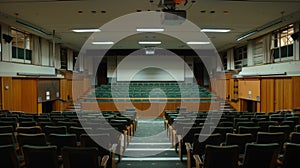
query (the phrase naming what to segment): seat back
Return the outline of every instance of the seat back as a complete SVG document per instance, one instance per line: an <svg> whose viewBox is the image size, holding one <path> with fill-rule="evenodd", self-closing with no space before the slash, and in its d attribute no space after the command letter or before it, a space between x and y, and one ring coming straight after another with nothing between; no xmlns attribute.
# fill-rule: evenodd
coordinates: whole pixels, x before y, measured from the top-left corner
<svg viewBox="0 0 300 168"><path fill-rule="evenodd" d="M7 168L20 168L19 160L18 160L15 146L13 145L1 145L0 148L0 167Z"/></svg>
<svg viewBox="0 0 300 168"><path fill-rule="evenodd" d="M0 136L0 145L15 145L15 141L13 133L1 133Z"/></svg>
<svg viewBox="0 0 300 168"><path fill-rule="evenodd" d="M299 163L300 149L300 144L292 143L285 143L285 150L283 155L282 166L283 164L282 168L294 168L299 167Z"/></svg>
<svg viewBox="0 0 300 168"><path fill-rule="evenodd" d="M300 144L300 132L292 132L290 133L290 137L289 141L292 143L296 143Z"/></svg>
<svg viewBox="0 0 300 168"><path fill-rule="evenodd" d="M251 121L240 121L236 123L236 129L237 129L241 126L245 126L252 127L256 126L255 122Z"/></svg>
<svg viewBox="0 0 300 168"><path fill-rule="evenodd" d="M76 134L50 134L48 137L48 142L49 142L51 146L57 146L57 155L61 155L61 151L62 147L68 146L71 147L75 147L76 145Z"/></svg>
<svg viewBox="0 0 300 168"><path fill-rule="evenodd" d="M14 131L14 127L12 126L0 126L0 133L13 133Z"/></svg>
<svg viewBox="0 0 300 168"><path fill-rule="evenodd" d="M259 144L277 143L280 145L280 149L282 149L283 144L285 140L285 134L282 132L276 132L272 133L268 132L258 132L257 135L256 143Z"/></svg>
<svg viewBox="0 0 300 168"><path fill-rule="evenodd" d="M246 144L249 143L253 142L253 138L251 134L250 133L240 134L231 133L227 133L226 136L225 144L226 146L231 145L238 145L239 147L239 154L243 154L244 153Z"/></svg>
<svg viewBox="0 0 300 168"><path fill-rule="evenodd" d="M284 142L285 141L289 138L289 136L291 131L292 131L290 126L288 125L277 125L279 126L270 125L268 128L268 132L284 132L285 136Z"/></svg>
<svg viewBox="0 0 300 168"><path fill-rule="evenodd" d="M245 126L239 126L238 128L238 132L236 133L241 134L250 133L252 135L253 141L256 141L257 133L259 132L260 128L261 127L255 126L256 127L249 126L251 127Z"/></svg>
<svg viewBox="0 0 300 168"><path fill-rule="evenodd" d="M36 126L36 122L34 121L21 121L23 122L19 122L19 126L22 127L32 127Z"/></svg>
<svg viewBox="0 0 300 168"><path fill-rule="evenodd" d="M15 120L12 121L8 120L10 121L5 120L1 120L4 118L1 118L0 125L1 126L12 126L14 131L16 130L17 125L17 121Z"/></svg>
<svg viewBox="0 0 300 168"><path fill-rule="evenodd" d="M86 134L85 128L86 129L90 129L88 128L76 127L72 126L69 128L69 132L68 133L72 134L76 134L76 140L79 141L80 141L80 137L82 134Z"/></svg>
<svg viewBox="0 0 300 168"><path fill-rule="evenodd" d="M40 167L47 168L57 168L59 167L58 160L56 153L57 148L55 147L57 146L38 146L24 145L23 148L24 158L26 166L26 167L33 168L42 168Z"/></svg>
<svg viewBox="0 0 300 168"><path fill-rule="evenodd" d="M262 144L248 143L246 146L244 158L243 163L243 168L253 168L257 167L266 168L274 168L275 166L277 157L279 153L280 147L281 146L277 143Z"/></svg>
<svg viewBox="0 0 300 168"><path fill-rule="evenodd" d="M110 155L110 151L108 150L110 147L112 143L111 141L110 143L110 135L108 134L82 134L80 137L80 143L82 147L97 147L100 155L101 157L105 155Z"/></svg>
<svg viewBox="0 0 300 168"><path fill-rule="evenodd" d="M66 134L67 132L67 127L65 126L53 126L47 125L44 127L44 131L47 136L52 133L57 134Z"/></svg>
<svg viewBox="0 0 300 168"><path fill-rule="evenodd" d="M274 121L258 121L257 124L260 128L260 131L263 132L268 132L268 127L271 125L278 125L278 122Z"/></svg>
<svg viewBox="0 0 300 168"><path fill-rule="evenodd" d="M204 163L204 167L209 168L221 168L219 167L237 168L238 166L238 161L239 149L237 145L225 146L206 145Z"/></svg>
<svg viewBox="0 0 300 168"><path fill-rule="evenodd" d="M17 135L17 140L20 147L22 147L24 145L28 145L41 146L45 146L47 145L46 140L45 134L44 133L34 134L28 134L20 133L18 134Z"/></svg>
<svg viewBox="0 0 300 168"><path fill-rule="evenodd" d="M17 127L16 130L17 133L34 134L42 133L42 129L38 126L31 126L29 127Z"/></svg>
<svg viewBox="0 0 300 168"><path fill-rule="evenodd" d="M72 126L77 127L78 125L78 123L77 122L69 121L58 121L56 125L59 126L66 126L67 128L67 132L68 132L70 127Z"/></svg>
<svg viewBox="0 0 300 168"><path fill-rule="evenodd" d="M217 133L213 133L215 134L194 134L193 145L193 154L199 154L197 155L202 156L204 153L206 145L214 145L219 146L221 143L221 134Z"/></svg>
<svg viewBox="0 0 300 168"><path fill-rule="evenodd" d="M63 148L62 149L63 163L63 167L66 168L81 168L85 167L96 168L101 167L99 166L98 151L96 147L65 147Z"/></svg>
<svg viewBox="0 0 300 168"><path fill-rule="evenodd" d="M47 144L47 142L46 137L44 133L32 134L18 133L17 136L17 141L20 151L21 154L23 154L23 146L25 145L42 146L46 146Z"/></svg>
<svg viewBox="0 0 300 168"><path fill-rule="evenodd" d="M233 133L233 127L216 127L211 129L214 129L213 133L220 133L221 135L221 141L224 142L225 142L226 138L226 134L229 133Z"/></svg>

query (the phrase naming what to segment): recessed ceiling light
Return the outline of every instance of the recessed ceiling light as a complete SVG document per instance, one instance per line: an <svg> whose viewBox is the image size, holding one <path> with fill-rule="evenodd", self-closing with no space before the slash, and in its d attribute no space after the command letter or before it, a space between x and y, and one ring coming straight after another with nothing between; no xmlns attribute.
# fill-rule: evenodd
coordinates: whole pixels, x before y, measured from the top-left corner
<svg viewBox="0 0 300 168"><path fill-rule="evenodd" d="M164 28L137 28L136 31L139 32L163 32L164 30Z"/></svg>
<svg viewBox="0 0 300 168"><path fill-rule="evenodd" d="M97 45L110 45L114 44L114 42L108 41L96 41L92 42L92 44Z"/></svg>
<svg viewBox="0 0 300 168"><path fill-rule="evenodd" d="M200 32L209 32L224 33L232 31L230 29L216 28L205 28L200 30L202 31Z"/></svg>
<svg viewBox="0 0 300 168"><path fill-rule="evenodd" d="M93 28L91 29L72 29L73 32L80 33L93 32L99 32L102 30Z"/></svg>
<svg viewBox="0 0 300 168"><path fill-rule="evenodd" d="M211 43L209 42L195 41L191 41L187 42L187 44L196 45L206 45Z"/></svg>
<svg viewBox="0 0 300 168"><path fill-rule="evenodd" d="M223 10L223 14L229 14L229 11L225 10L224 12Z"/></svg>
<svg viewBox="0 0 300 168"><path fill-rule="evenodd" d="M161 44L161 41L139 41L138 44Z"/></svg>

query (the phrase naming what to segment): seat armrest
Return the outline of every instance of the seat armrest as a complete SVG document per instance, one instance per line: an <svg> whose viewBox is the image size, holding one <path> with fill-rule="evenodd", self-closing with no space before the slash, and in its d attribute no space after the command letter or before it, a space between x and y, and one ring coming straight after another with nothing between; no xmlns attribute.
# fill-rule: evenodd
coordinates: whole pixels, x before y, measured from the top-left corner
<svg viewBox="0 0 300 168"><path fill-rule="evenodd" d="M190 143L185 143L186 149L188 151L192 151L192 147Z"/></svg>
<svg viewBox="0 0 300 168"><path fill-rule="evenodd" d="M181 135L177 135L178 142L180 142L182 140L182 136Z"/></svg>
<svg viewBox="0 0 300 168"><path fill-rule="evenodd" d="M102 168L106 168L107 167L107 163L109 159L109 155L104 155L101 160L100 168L101 167Z"/></svg>
<svg viewBox="0 0 300 168"><path fill-rule="evenodd" d="M112 162L111 168L116 168L116 159L115 161L116 152L118 145L119 144L113 144L110 149L110 151L111 157L110 155ZM121 154L122 156L121 152L123 151L118 151L121 153L117 156L119 156L119 162L121 159Z"/></svg>
<svg viewBox="0 0 300 168"><path fill-rule="evenodd" d="M115 153L118 145L116 144L112 144L111 149L110 147L110 152L111 152Z"/></svg>
<svg viewBox="0 0 300 168"><path fill-rule="evenodd" d="M186 148L187 152L187 168L192 168L192 157L191 159L192 153L192 148L190 143L185 143Z"/></svg>
<svg viewBox="0 0 300 168"><path fill-rule="evenodd" d="M201 160L199 155L193 155L194 158L196 163L196 168L201 168L203 164L203 162Z"/></svg>

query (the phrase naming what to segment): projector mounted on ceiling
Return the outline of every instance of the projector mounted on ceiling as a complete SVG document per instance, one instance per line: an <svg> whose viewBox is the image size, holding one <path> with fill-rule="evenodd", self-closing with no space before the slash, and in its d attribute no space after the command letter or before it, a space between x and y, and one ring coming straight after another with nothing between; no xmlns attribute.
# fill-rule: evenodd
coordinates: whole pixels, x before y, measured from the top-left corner
<svg viewBox="0 0 300 168"><path fill-rule="evenodd" d="M183 23L186 19L186 11L184 10L178 10L176 9L176 5L178 5L183 2L187 3L187 0L160 0L159 7L160 7L164 8L161 10L164 12L162 16L162 24L167 25L179 25Z"/></svg>

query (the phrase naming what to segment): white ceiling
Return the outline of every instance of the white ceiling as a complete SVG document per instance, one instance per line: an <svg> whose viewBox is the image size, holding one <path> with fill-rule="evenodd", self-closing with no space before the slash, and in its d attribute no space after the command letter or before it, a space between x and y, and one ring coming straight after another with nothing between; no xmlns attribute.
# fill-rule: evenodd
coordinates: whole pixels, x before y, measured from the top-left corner
<svg viewBox="0 0 300 168"><path fill-rule="evenodd" d="M153 0L152 4L149 0L111 0L107 1L101 0L8 0L0 0L0 21L6 22L16 27L22 26L15 21L20 20L26 21L46 32L53 33L53 29L56 36L61 39L56 41L79 51L85 42L90 37L91 33L76 33L69 31L74 28L89 28L100 27L119 17L134 13L138 10L143 12L161 10L162 8L158 7L159 0ZM218 0L196 0L192 4L192 0L188 0L187 5L179 4L178 9L187 10L187 19L196 25L200 28L229 28L233 30L228 33L208 33L206 34L216 48L220 51L238 44L236 39L242 35L250 31L261 27L277 19L281 19L282 22L259 32L250 38L252 38L284 25L300 20L300 0ZM115 45L114 48L139 48L136 41L154 39L164 41L159 47L176 49L185 48L184 43L180 43L175 38L164 35L146 33L131 36ZM101 38L106 41L110 41L114 39L117 33L116 31L101 31ZM193 35L189 35L187 30L183 30L176 30L177 34L185 36L187 40L191 37L191 42L196 40L192 39ZM141 23L130 19L128 23L120 22L125 24L129 23L135 27L141 25Z"/></svg>

